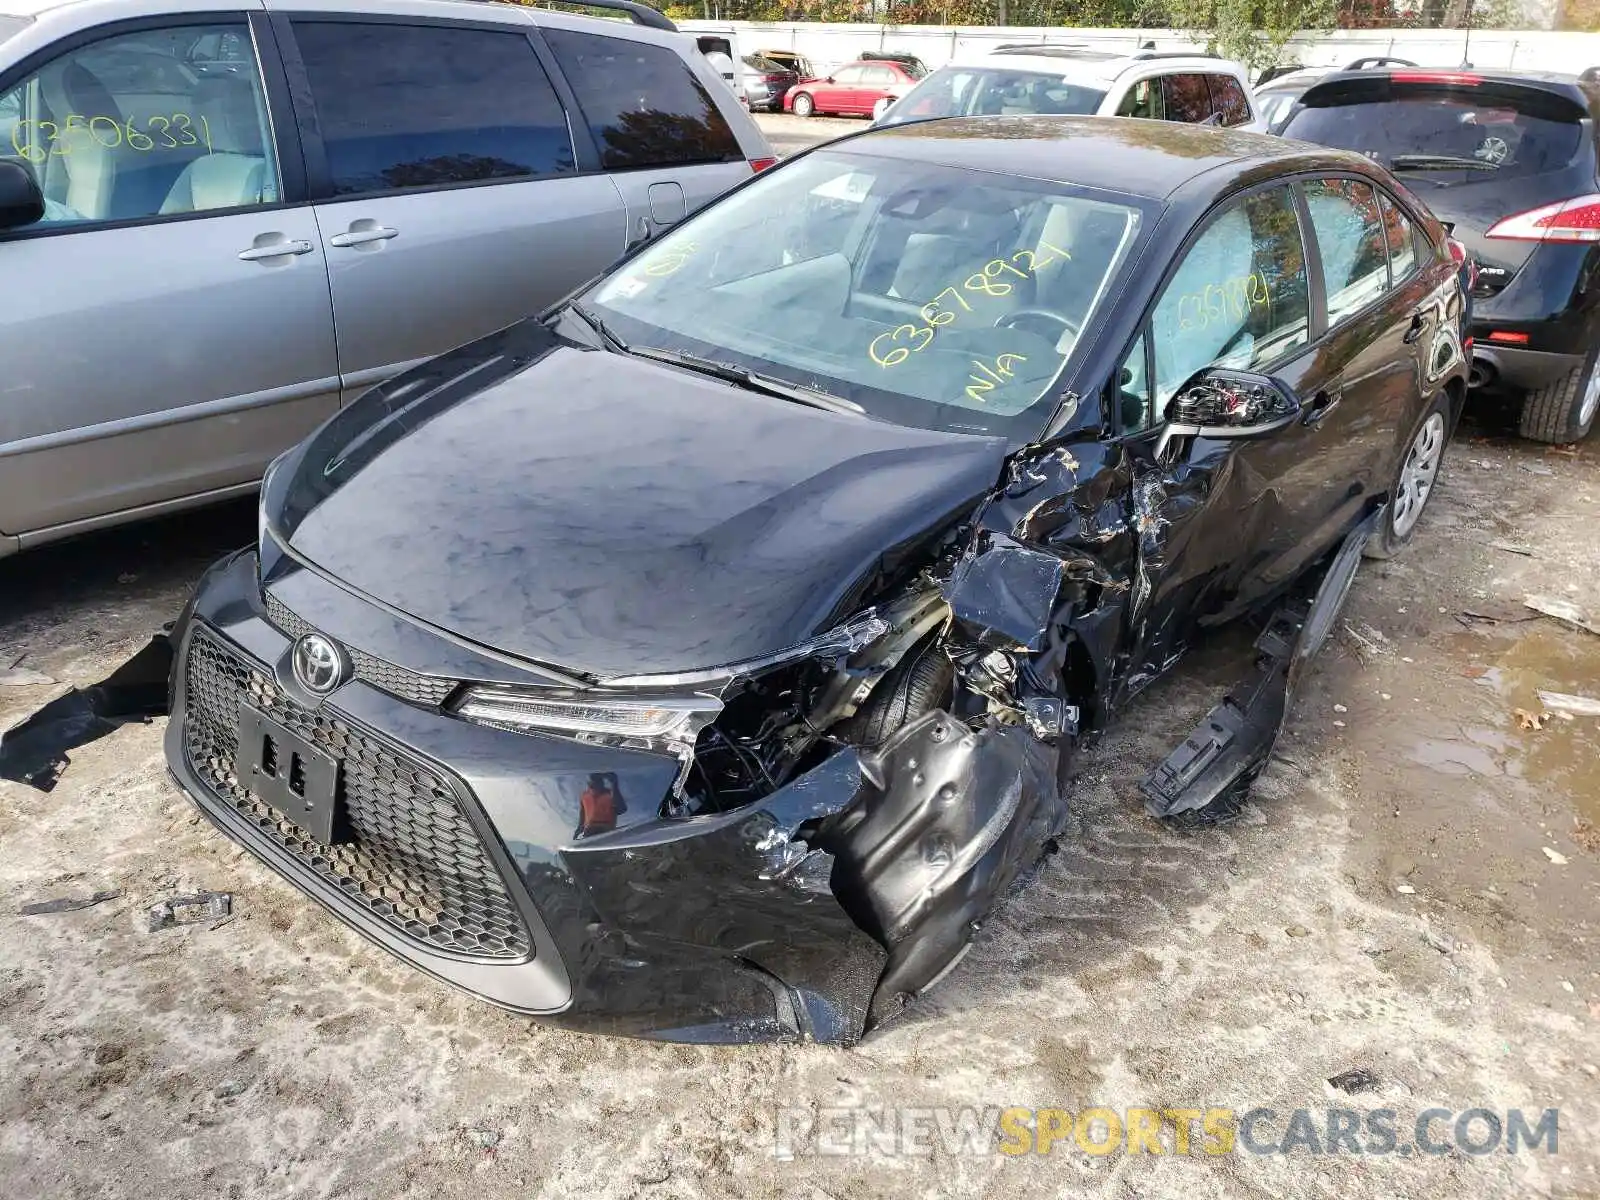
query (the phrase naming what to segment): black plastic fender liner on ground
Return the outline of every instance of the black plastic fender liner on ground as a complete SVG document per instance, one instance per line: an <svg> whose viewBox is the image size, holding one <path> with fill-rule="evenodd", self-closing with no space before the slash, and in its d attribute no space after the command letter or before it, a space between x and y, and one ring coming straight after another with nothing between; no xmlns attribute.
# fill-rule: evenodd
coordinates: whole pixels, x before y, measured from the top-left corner
<svg viewBox="0 0 1600 1200"><path fill-rule="evenodd" d="M1147 811L1155 817L1170 817L1203 810L1225 797L1238 799L1269 758L1308 663L1324 645L1342 608L1361 562L1362 545L1386 517L1387 506L1381 506L1348 535L1323 572L1313 597L1291 594L1276 611L1255 645L1258 652L1251 676L1222 699L1179 746L1140 783Z"/></svg>

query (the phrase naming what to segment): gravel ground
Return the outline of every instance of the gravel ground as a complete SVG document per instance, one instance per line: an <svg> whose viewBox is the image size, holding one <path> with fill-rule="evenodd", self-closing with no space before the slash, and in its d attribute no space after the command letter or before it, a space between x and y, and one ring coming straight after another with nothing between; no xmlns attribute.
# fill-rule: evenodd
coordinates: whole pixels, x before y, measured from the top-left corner
<svg viewBox="0 0 1600 1200"><path fill-rule="evenodd" d="M1242 639L1219 636L1080 759L1073 836L992 919L965 962L903 1020L850 1051L818 1047L694 1048L591 1038L543 1028L448 991L361 941L204 824L163 773L160 722L125 728L79 751L53 794L0 782L0 1195L11 1196L709 1197L726 1196L1416 1197L1600 1196L1600 1158L1593 1135L1600 1086L1600 976L1592 943L1600 878L1600 721L1591 718L1520 729L1514 708L1539 709L1533 688L1600 694L1600 638L1520 611L1524 593L1549 593L1600 609L1600 444L1561 454L1477 426L1457 441L1417 541L1401 559L1362 570L1340 632L1317 664L1255 798L1235 824L1183 835L1143 818L1134 784L1242 669ZM1561 1109L1558 1155L1087 1155L1067 1142L1048 1157L961 1153L777 1156L780 1107L811 1115L832 1107L1265 1107L1289 1111L1396 1108L1403 1133L1421 1109ZM205 561L254 535L252 510L235 506L32 553L0 564L0 668L20 663L60 682L0 689L0 729L72 686L99 680L173 614ZM198 888L233 892L233 919L147 933L147 906ZM22 917L21 904L105 889L121 897L82 912ZM1357 1067L1374 1072L1376 1092L1337 1099L1324 1080Z"/></svg>

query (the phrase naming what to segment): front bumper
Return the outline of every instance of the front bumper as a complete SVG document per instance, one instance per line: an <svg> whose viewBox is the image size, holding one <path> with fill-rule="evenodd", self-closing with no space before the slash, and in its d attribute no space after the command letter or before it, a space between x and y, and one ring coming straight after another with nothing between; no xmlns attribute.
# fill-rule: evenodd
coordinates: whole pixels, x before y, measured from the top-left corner
<svg viewBox="0 0 1600 1200"><path fill-rule="evenodd" d="M417 680L429 652L454 659L458 678L505 681L506 663L486 661L476 670L462 646L432 647L416 629L411 647L357 629L364 611L373 622L393 620L305 570L272 584L274 624L262 599L255 554L226 559L205 575L175 631L172 712L164 746L170 773L214 824L359 933L436 978L509 1009L589 1031L695 1041L819 1040L850 1043L861 1035L886 956L882 947L858 928L828 889L828 856L790 840L799 822L850 801L862 784L854 753L845 750L755 805L716 817L666 821L657 814L677 772L677 761L659 755L483 727L448 715ZM331 848L316 843L240 785L238 718L244 703L263 711L339 758L350 842ZM287 665L296 619L342 642L357 662L356 676L318 705L298 691ZM580 797L597 772L615 778L620 805L614 828L597 834L585 827ZM397 664L355 649L365 642L401 650Z"/></svg>

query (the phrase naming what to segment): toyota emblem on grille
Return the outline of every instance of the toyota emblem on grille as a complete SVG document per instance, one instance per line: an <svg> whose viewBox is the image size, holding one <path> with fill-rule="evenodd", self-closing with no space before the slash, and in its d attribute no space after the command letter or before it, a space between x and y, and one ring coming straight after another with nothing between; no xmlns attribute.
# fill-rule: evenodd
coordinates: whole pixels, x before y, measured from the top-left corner
<svg viewBox="0 0 1600 1200"><path fill-rule="evenodd" d="M309 633L298 639L293 650L292 665L295 678L307 690L318 695L325 695L331 692L344 680L346 673L346 660L337 645L319 633Z"/></svg>

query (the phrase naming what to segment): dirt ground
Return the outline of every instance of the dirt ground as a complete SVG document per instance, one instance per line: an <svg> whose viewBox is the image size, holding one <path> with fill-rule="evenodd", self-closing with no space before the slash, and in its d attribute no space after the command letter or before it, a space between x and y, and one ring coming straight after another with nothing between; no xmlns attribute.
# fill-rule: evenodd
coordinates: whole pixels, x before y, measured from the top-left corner
<svg viewBox="0 0 1600 1200"><path fill-rule="evenodd" d="M1600 637L1521 610L1524 593L1545 593L1600 607L1600 443L1561 454L1477 426L1458 439L1417 541L1402 558L1362 569L1340 630L1299 698L1278 753L1239 822L1184 835L1143 817L1134 784L1242 669L1239 639L1222 637L1150 693L1081 763L1074 837L993 918L967 959L905 1019L857 1047L690 1048L584 1037L543 1028L445 990L360 940L203 823L162 770L162 721L125 728L79 751L53 794L0 782L0 1193L9 1196L772 1196L1447 1197L1600 1195L1600 973L1595 945L1600 878L1600 719L1560 720L1521 730L1513 709L1539 710L1534 687L1600 695ZM1561 1109L1559 1154L1091 1156L1065 1146L1050 1155L775 1156L778 1107L892 1106L1324 1108L1397 1108L1403 1127L1421 1108ZM0 689L0 727L11 725L66 687L100 679L173 614L204 561L253 535L253 511L240 505L35 553L0 564L0 669L20 662L60 682ZM144 911L160 899L200 888L234 893L234 919L148 933ZM22 917L21 904L103 889L122 895L84 912ZM1355 1067L1375 1073L1378 1092L1337 1099L1324 1079Z"/></svg>

